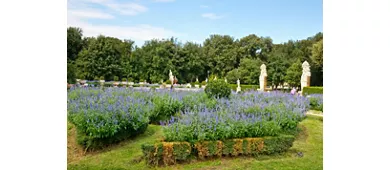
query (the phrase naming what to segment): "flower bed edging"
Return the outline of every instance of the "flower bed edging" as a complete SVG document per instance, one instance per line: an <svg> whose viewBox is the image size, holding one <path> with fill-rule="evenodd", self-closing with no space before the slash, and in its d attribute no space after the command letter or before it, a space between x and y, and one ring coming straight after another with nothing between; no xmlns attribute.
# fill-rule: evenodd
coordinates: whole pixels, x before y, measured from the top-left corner
<svg viewBox="0 0 390 170"><path fill-rule="evenodd" d="M189 159L191 155L192 155L201 159L205 159L213 157L230 156L248 155L269 154L285 152L287 150L292 147L295 137L291 135L282 135L274 137L253 138L231 139L220 141L207 141L197 142L192 145L187 142L162 142L154 144L143 144L142 149L144 154L144 158L147 164L156 166L157 165L172 165L177 163L177 161L184 161Z"/></svg>

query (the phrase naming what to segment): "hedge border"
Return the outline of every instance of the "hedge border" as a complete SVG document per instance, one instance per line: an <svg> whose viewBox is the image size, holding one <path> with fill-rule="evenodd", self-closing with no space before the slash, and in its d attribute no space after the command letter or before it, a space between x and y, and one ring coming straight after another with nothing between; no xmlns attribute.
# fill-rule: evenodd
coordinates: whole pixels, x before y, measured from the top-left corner
<svg viewBox="0 0 390 170"><path fill-rule="evenodd" d="M293 144L295 137L291 135L281 135L274 137L252 138L232 139L213 141L207 141L197 142L192 145L187 142L162 142L154 144L143 144L142 147L144 158L147 164L156 166L161 165L171 165L175 164L179 161L184 161L190 159L191 155L196 157L202 160L209 158L216 157L228 156L251 155L259 155L263 154L267 155L277 153L281 153L287 151Z"/></svg>
<svg viewBox="0 0 390 170"><path fill-rule="evenodd" d="M315 94L323 94L323 87L319 87L313 86L311 87L304 87L302 91L302 94L306 95Z"/></svg>

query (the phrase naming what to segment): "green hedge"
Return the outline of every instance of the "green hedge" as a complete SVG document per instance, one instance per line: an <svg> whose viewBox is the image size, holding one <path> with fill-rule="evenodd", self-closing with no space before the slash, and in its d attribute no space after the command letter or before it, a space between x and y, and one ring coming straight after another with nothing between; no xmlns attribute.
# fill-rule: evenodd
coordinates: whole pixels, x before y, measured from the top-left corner
<svg viewBox="0 0 390 170"><path fill-rule="evenodd" d="M147 164L156 166L157 165L170 165L174 164L178 161L184 161L190 159L192 155L201 159L216 157L227 156L249 155L270 154L285 152L287 150L292 147L295 137L291 135L281 135L274 137L254 138L232 139L225 140L221 141L206 141L194 143L193 145L187 142L163 142L155 144L143 144L142 147L144 158Z"/></svg>
<svg viewBox="0 0 390 170"><path fill-rule="evenodd" d="M316 87L312 86L314 87L304 87L302 93L302 94L306 95L315 94L323 94L323 87Z"/></svg>
<svg viewBox="0 0 390 170"><path fill-rule="evenodd" d="M258 85L245 85L241 84L240 87L241 87L241 91L243 91L256 90L260 88L260 86ZM236 91L237 89L237 84L231 84L229 85L232 90Z"/></svg>

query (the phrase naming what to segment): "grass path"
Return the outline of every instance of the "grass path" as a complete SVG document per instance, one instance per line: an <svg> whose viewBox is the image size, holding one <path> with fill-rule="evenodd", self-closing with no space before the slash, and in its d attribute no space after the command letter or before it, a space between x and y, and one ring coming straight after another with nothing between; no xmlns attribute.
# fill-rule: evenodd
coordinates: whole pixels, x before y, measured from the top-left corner
<svg viewBox="0 0 390 170"><path fill-rule="evenodd" d="M101 151L84 154L81 148L76 145L74 136L75 132L72 125L68 123L68 169L89 169L93 170L108 169L117 170L128 169L132 170L145 169L201 169L224 169L228 170L232 169L273 169L282 170L286 169L297 170L312 170L323 169L323 126L322 117L312 116L308 115L308 118L299 124L305 129L295 141L293 147L289 149L286 153L279 155L252 157L225 158L203 161L194 161L190 163L166 167L148 167L141 158L142 154L141 145L146 142L154 141L158 141L162 139L162 134L161 127L154 125L149 125L145 133L131 140L125 141ZM304 157L298 157L296 152L302 152Z"/></svg>

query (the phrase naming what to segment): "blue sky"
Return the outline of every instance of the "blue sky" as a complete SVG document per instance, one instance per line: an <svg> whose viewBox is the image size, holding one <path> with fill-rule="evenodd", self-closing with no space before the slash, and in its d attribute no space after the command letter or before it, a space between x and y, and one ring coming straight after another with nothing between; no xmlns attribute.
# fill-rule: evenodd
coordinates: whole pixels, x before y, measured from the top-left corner
<svg viewBox="0 0 390 170"><path fill-rule="evenodd" d="M68 18L68 26L82 27L85 36L96 36L100 34L116 37L122 39L130 39L136 42L139 46L143 44L145 40L149 40L153 38L163 38L176 37L181 42L190 41L201 43L212 34L219 34L230 35L237 39L250 34L255 34L259 36L268 36L272 38L275 43L285 42L291 39L293 40L304 39L317 33L323 31L323 14L322 0L269 0L265 1L257 0L68 0L67 14Z"/></svg>

